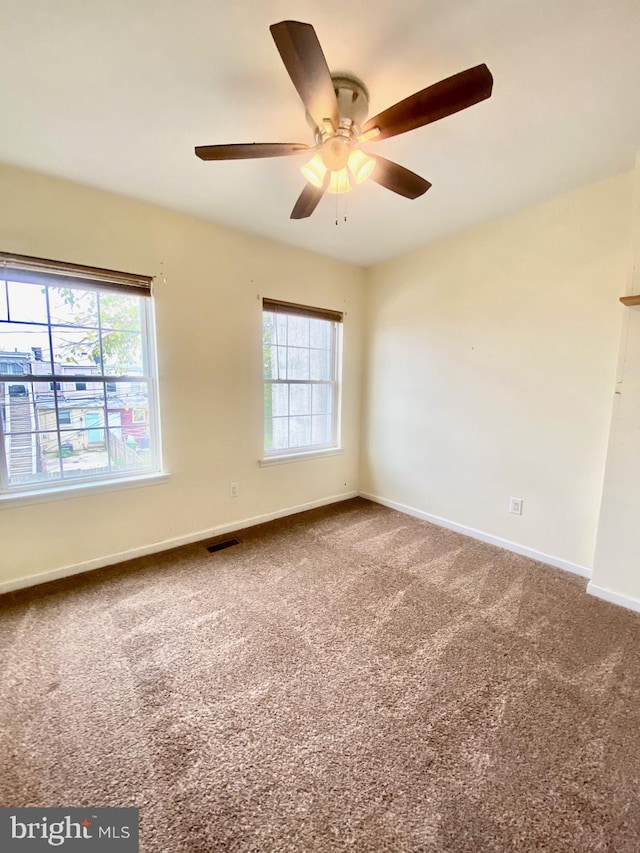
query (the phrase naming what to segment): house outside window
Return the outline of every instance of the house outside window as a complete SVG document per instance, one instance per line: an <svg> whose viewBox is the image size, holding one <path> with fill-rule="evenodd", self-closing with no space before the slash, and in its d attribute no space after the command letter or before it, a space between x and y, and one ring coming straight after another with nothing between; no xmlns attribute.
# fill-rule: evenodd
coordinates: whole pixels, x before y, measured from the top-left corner
<svg viewBox="0 0 640 853"><path fill-rule="evenodd" d="M339 388L340 342L343 316L340 312L263 299L264 422L264 460L305 454L337 448L339 443Z"/></svg>
<svg viewBox="0 0 640 853"><path fill-rule="evenodd" d="M53 491L75 484L95 484L159 472L160 463L151 288L151 278L0 253L0 495Z"/></svg>

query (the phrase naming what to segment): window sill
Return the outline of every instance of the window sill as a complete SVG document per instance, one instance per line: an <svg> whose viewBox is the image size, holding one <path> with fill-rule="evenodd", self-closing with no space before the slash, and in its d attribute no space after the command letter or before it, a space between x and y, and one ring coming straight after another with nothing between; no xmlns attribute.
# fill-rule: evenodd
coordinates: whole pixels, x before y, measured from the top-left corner
<svg viewBox="0 0 640 853"><path fill-rule="evenodd" d="M265 457L258 460L261 467L265 467L310 459L313 459L343 454L344 450L340 447L332 447L326 449L309 451L297 453L290 453Z"/></svg>
<svg viewBox="0 0 640 853"><path fill-rule="evenodd" d="M114 479L96 483L76 484L50 489L35 489L28 491L16 492L0 495L0 509L24 505L86 496L100 493L137 488L165 483L169 480L170 475L166 473L154 473L140 476Z"/></svg>

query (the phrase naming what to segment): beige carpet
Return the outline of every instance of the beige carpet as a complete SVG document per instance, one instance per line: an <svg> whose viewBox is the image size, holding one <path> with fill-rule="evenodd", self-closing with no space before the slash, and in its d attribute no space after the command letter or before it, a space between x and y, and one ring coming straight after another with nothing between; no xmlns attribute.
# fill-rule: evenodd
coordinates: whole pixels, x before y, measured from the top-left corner
<svg viewBox="0 0 640 853"><path fill-rule="evenodd" d="M210 555L201 543L0 598L1 712L0 803L15 806L137 805L141 810L141 850L150 853L349 851L450 851L454 853L545 851L636 853L640 850L640 617L585 595L585 581L359 499L242 531L240 545Z"/></svg>

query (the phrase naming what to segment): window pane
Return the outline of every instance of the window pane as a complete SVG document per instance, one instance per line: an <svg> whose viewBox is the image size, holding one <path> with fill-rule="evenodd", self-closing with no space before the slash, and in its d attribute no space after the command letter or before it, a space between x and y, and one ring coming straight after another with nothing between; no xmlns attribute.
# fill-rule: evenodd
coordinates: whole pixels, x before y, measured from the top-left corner
<svg viewBox="0 0 640 853"><path fill-rule="evenodd" d="M312 385L312 414L331 414L332 410L332 387L329 385Z"/></svg>
<svg viewBox="0 0 640 853"><path fill-rule="evenodd" d="M305 347L309 347L309 318L298 316L288 316L288 337L287 346Z"/></svg>
<svg viewBox="0 0 640 853"><path fill-rule="evenodd" d="M46 327L24 324L16 324L0 322L0 360L4 362L8 361L21 365L21 373L42 372L35 367L43 368L45 365L41 359L49 359L49 340ZM46 361L46 371L50 371L50 362Z"/></svg>
<svg viewBox="0 0 640 853"><path fill-rule="evenodd" d="M146 468L151 464L151 448L149 414L148 389L146 382L129 383L125 382L118 382L112 384L112 390L107 391L108 442L112 468L117 470Z"/></svg>
<svg viewBox="0 0 640 853"><path fill-rule="evenodd" d="M84 410L84 423L86 427L87 434L85 437L87 442L95 444L102 442L104 444L104 437L103 430L100 428L104 426L104 409Z"/></svg>
<svg viewBox="0 0 640 853"><path fill-rule="evenodd" d="M277 379L285 379L287 375L287 348L279 346L275 348L275 357L274 370L272 378Z"/></svg>
<svg viewBox="0 0 640 853"><path fill-rule="evenodd" d="M61 434L61 458L64 477L85 476L93 474L102 475L109 472L109 464L105 441L105 430L97 427L100 419L93 412L93 416L89 415L86 422L92 426L88 429L78 430L70 434L65 433Z"/></svg>
<svg viewBox="0 0 640 853"><path fill-rule="evenodd" d="M2 427L5 432L20 433L30 432L38 429L33 402L33 387L30 382L19 381L13 382L0 383L0 406L2 410Z"/></svg>
<svg viewBox="0 0 640 853"><path fill-rule="evenodd" d="M73 426L77 428L90 428L103 427L105 419L104 409L105 405L105 390L103 384L93 383L91 392L77 394L73 391L69 393L58 393L58 411L69 410Z"/></svg>
<svg viewBox="0 0 640 853"><path fill-rule="evenodd" d="M26 433L10 434L5 437L5 449L9 481L10 485L19 486L60 478L60 464L57 433Z"/></svg>
<svg viewBox="0 0 640 853"><path fill-rule="evenodd" d="M272 385L268 383L264 383L264 388L263 411L265 422L272 417L273 411L273 394Z"/></svg>
<svg viewBox="0 0 640 853"><path fill-rule="evenodd" d="M287 353L287 369L286 378L290 379L305 380L310 378L309 373L309 350L300 348L288 347L286 351Z"/></svg>
<svg viewBox="0 0 640 853"><path fill-rule="evenodd" d="M118 412L121 418L120 423L124 428L138 424L146 424L148 420L148 388L146 382L137 382L133 383L118 381L120 382L106 383L107 391L107 408L110 413Z"/></svg>
<svg viewBox="0 0 640 853"><path fill-rule="evenodd" d="M102 332L102 352L104 373L115 375L139 375L143 373L141 337L140 333L114 331Z"/></svg>
<svg viewBox="0 0 640 853"><path fill-rule="evenodd" d="M275 323L274 344L282 346L286 346L288 342L287 333L287 316L280 314L274 314Z"/></svg>
<svg viewBox="0 0 640 853"><path fill-rule="evenodd" d="M42 419L36 403L38 385L11 383L0 383L0 410L2 414L2 429L5 435L5 450L9 480L10 484L19 486L55 479L60 476L60 466L58 437L55 428L55 411L49 421ZM48 426L52 426L54 431L46 431ZM53 405L53 391L50 396Z"/></svg>
<svg viewBox="0 0 640 853"><path fill-rule="evenodd" d="M37 432L36 437L42 457L42 470L46 471L50 474L58 474L60 470L59 447L58 435L57 431Z"/></svg>
<svg viewBox="0 0 640 853"><path fill-rule="evenodd" d="M274 319L273 314L267 312L263 314L263 371L265 379L273 378L276 374L276 352L273 340L274 324Z"/></svg>
<svg viewBox="0 0 640 853"><path fill-rule="evenodd" d="M330 335L331 323L325 320L311 319L310 322L310 346L314 348L328 349L330 346Z"/></svg>
<svg viewBox="0 0 640 853"><path fill-rule="evenodd" d="M8 282L9 316L13 322L47 323L46 288L41 285Z"/></svg>
<svg viewBox="0 0 640 853"><path fill-rule="evenodd" d="M93 291L83 290L67 287L49 287L49 298L50 322L55 325L69 325L93 328L98 328L98 311L97 294Z"/></svg>
<svg viewBox="0 0 640 853"><path fill-rule="evenodd" d="M314 380L331 380L331 357L329 351L319 350L310 350L310 378Z"/></svg>
<svg viewBox="0 0 640 853"><path fill-rule="evenodd" d="M272 399L272 409L271 414L274 416L285 416L289 414L289 386L286 384L276 384L267 386L271 389Z"/></svg>
<svg viewBox="0 0 640 853"><path fill-rule="evenodd" d="M289 447L299 447L311 445L311 416L305 416L303 417L293 417L289 418L289 430L290 434L289 443Z"/></svg>
<svg viewBox="0 0 640 853"><path fill-rule="evenodd" d="M288 448L288 430L289 418L272 418L272 434L273 450L280 450Z"/></svg>
<svg viewBox="0 0 640 853"><path fill-rule="evenodd" d="M140 306L140 298L121 294L100 292L99 296L100 316L100 322L103 329L139 331L141 327Z"/></svg>
<svg viewBox="0 0 640 853"><path fill-rule="evenodd" d="M148 468L150 461L150 437L148 424L140 424L135 427L116 425L110 412L110 421L112 425L108 430L109 453L112 469L118 471Z"/></svg>
<svg viewBox="0 0 640 853"><path fill-rule="evenodd" d="M263 312L263 343L265 346L274 344L273 336L274 338L274 315L270 312Z"/></svg>
<svg viewBox="0 0 640 853"><path fill-rule="evenodd" d="M40 430L51 430L55 431L57 427L55 403L56 399L56 391L52 389L49 384L39 383L33 385L33 409L36 428ZM61 399L60 404L61 408L64 408Z"/></svg>
<svg viewBox="0 0 640 853"><path fill-rule="evenodd" d="M332 418L328 415L314 415L312 418L312 444L329 444L332 440Z"/></svg>
<svg viewBox="0 0 640 853"><path fill-rule="evenodd" d="M263 373L264 379L268 379L275 378L277 373L277 355L276 348L267 343L265 343L263 347Z"/></svg>
<svg viewBox="0 0 640 853"><path fill-rule="evenodd" d="M100 347L99 332L95 329L74 329L53 326L51 331L53 348L54 372L58 373L63 372L83 375L100 373Z"/></svg>
<svg viewBox="0 0 640 853"><path fill-rule="evenodd" d="M273 450L272 427L272 418L265 415L264 422L264 447L265 451L269 452Z"/></svg>
<svg viewBox="0 0 640 853"><path fill-rule="evenodd" d="M290 385L290 411L291 415L307 415L311 413L311 385L296 385Z"/></svg>

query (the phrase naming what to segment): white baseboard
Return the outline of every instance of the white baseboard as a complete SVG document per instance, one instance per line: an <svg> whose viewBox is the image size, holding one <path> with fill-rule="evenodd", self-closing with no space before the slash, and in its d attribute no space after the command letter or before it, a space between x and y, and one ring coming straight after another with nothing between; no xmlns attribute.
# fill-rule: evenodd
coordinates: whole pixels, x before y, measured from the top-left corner
<svg viewBox="0 0 640 853"><path fill-rule="evenodd" d="M364 498L409 515L429 522L433 524L462 534L486 543L491 544L529 558L586 578L591 578L591 569L568 561L561 558L555 557L484 532L428 513L403 504L361 491L359 495Z"/></svg>
<svg viewBox="0 0 640 853"><path fill-rule="evenodd" d="M353 498L358 496L357 490L340 494L258 516L242 519L136 548L87 561L8 581L0 582L0 594L9 592L123 562L134 558L148 555L225 534L312 509Z"/></svg>
<svg viewBox="0 0 640 853"><path fill-rule="evenodd" d="M614 592L604 587L599 586L590 581L587 586L587 592L596 597L606 601L636 612L640 612L640 600Z"/></svg>

